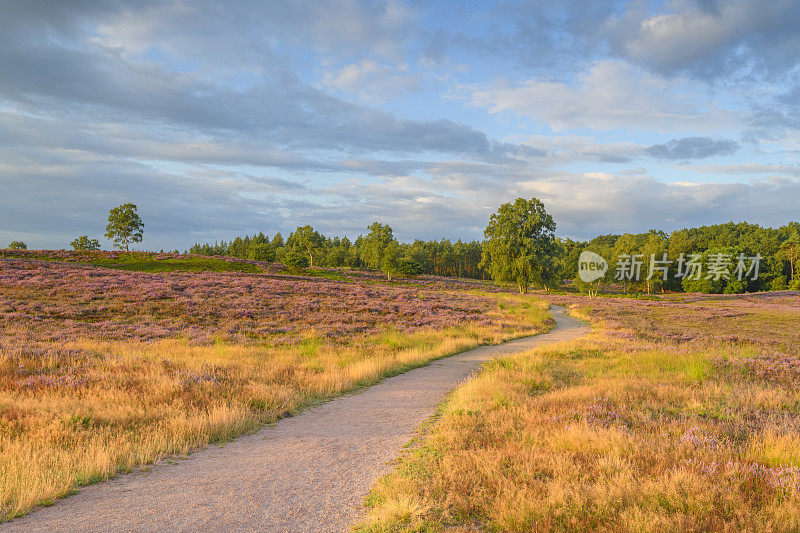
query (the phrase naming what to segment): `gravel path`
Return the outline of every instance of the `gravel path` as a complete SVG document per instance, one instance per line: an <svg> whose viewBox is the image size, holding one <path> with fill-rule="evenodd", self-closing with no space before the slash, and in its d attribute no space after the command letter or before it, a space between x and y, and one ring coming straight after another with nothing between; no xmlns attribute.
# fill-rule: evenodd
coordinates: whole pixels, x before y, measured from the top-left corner
<svg viewBox="0 0 800 533"><path fill-rule="evenodd" d="M150 470L120 476L107 482L85 487L77 494L11 522L0 524L0 531L157 531L243 530L276 531L342 531L359 518L364 496L377 479L392 468L387 463L393 460L446 395L489 359L559 341L576 339L590 328L565 314L563 307L550 308L558 326L553 332L493 346L480 347L385 380L356 394L342 397L222 446L212 445L180 461L162 461Z"/></svg>

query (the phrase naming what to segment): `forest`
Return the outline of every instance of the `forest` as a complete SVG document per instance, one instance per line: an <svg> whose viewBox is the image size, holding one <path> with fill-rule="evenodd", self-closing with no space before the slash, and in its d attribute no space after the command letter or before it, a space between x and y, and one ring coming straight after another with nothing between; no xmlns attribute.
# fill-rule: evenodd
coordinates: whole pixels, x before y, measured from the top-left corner
<svg viewBox="0 0 800 533"><path fill-rule="evenodd" d="M795 289L800 289L800 223L792 222L777 228L767 228L752 223L729 223L676 230L669 234L656 230L638 234L602 235L587 241L557 238L550 285L573 284L583 291L588 288L577 277L578 259L582 251L590 250L609 260L610 268L600 285L609 287L615 284L616 259L623 255L642 255L644 263L642 269L646 274L652 257L676 260L682 255L700 254L704 259L713 254L723 254L734 259L741 254L761 257L757 279L705 279L694 280L682 279L672 269L667 276L623 283L621 289L625 291L650 292L667 291L682 292L735 293ZM477 241L426 240L417 239L409 243L397 242L390 226L376 222L367 227L368 232L352 241L347 237L324 236L309 226L299 227L285 239L279 232L270 238L264 234L238 236L229 241L195 244L187 251L194 254L235 257L252 260L281 262L292 268L303 268L307 266L369 268L404 276L422 274L479 279L489 279L491 257L486 252L484 243Z"/></svg>

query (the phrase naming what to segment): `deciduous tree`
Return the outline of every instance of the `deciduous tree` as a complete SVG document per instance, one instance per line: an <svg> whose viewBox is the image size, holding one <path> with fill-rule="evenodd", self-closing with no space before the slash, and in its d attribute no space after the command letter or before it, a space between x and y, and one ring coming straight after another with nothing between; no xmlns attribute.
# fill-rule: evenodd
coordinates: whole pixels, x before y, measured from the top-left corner
<svg viewBox="0 0 800 533"><path fill-rule="evenodd" d="M309 261L309 266L313 268L314 264L314 257L325 244L325 239L321 234L316 231L309 224L301 227L297 227L296 231L291 234L287 240L287 246L301 250L305 253Z"/></svg>
<svg viewBox="0 0 800 533"><path fill-rule="evenodd" d="M114 246L121 249L129 250L129 243L141 242L143 238L143 231L144 225L138 214L136 205L132 203L126 203L110 210L107 223L105 236L114 242Z"/></svg>
<svg viewBox="0 0 800 533"><path fill-rule="evenodd" d="M547 287L554 282L556 272L555 263L559 248L554 235L556 225L553 219L546 211L543 203L535 198L528 200L519 197L514 203L504 203L492 217L484 233L486 240L484 245L482 266L487 266L493 278L498 281L515 283L521 293L526 293L531 284Z"/></svg>
<svg viewBox="0 0 800 533"><path fill-rule="evenodd" d="M380 223L376 221L366 228L370 231L363 240L363 249L362 258L364 262L369 267L381 270L383 261L384 252L391 242L395 241L393 235L393 230L389 225Z"/></svg>

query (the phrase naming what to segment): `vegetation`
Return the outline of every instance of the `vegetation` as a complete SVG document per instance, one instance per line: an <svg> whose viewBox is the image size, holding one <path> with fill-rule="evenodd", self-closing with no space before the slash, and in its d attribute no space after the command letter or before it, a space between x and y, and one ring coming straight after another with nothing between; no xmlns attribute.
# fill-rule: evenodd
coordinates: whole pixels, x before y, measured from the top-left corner
<svg viewBox="0 0 800 533"><path fill-rule="evenodd" d="M27 246L24 242L15 240L8 244L8 249L15 250L27 250Z"/></svg>
<svg viewBox="0 0 800 533"><path fill-rule="evenodd" d="M226 256L264 261L279 261L298 271L309 265L313 255L314 265L324 267L370 268L384 272L387 276L424 274L481 279L489 277L514 283L524 292L527 286L554 287L565 281L586 292L607 288L615 290L655 293L663 291L684 292L738 293L793 289L800 290L800 223L794 222L775 229L744 223L731 223L676 231L669 235L655 230L642 234L604 235L586 242L552 238L555 225L538 200L518 199L492 216L485 242L415 241L411 243L398 243L390 226L375 222L368 227L369 232L352 242L346 237L324 237L308 226L297 229L304 234L313 235L312 255L292 237L285 242L279 232L271 241L262 233L213 244L194 244L189 251L193 254ZM741 282L732 275L709 283L704 274L696 284L678 276L677 263L681 255L699 254L706 263L711 255L724 254L733 260L732 272L740 253L749 258L761 254L758 279L749 276ZM609 261L610 267L605 277L596 283L584 284L577 278L578 256L586 250L598 253ZM641 280L617 283L615 279L620 255L641 256ZM659 271L649 277L655 259L672 261L665 280ZM525 233L525 212L539 225L541 233ZM383 258L387 247L392 248L385 264ZM524 245L511 239L530 239ZM298 253L306 256L305 261L297 258ZM519 206L519 216L515 215L515 206Z"/></svg>
<svg viewBox="0 0 800 533"><path fill-rule="evenodd" d="M50 261L74 263L122 270L148 272L172 272L176 271L195 272L246 272L255 273L264 272L266 265L240 260L169 253L105 251L80 250L72 251L29 251L0 251L0 259L24 259L40 261Z"/></svg>
<svg viewBox="0 0 800 533"><path fill-rule="evenodd" d="M440 418L394 472L378 483L368 500L372 508L363 529L381 531L497 530L502 531L599 530L720 530L797 530L800 526L800 405L800 329L800 298L795 294L754 299L697 297L684 301L658 301L623 298L587 299L563 296L556 299L594 322L596 331L582 341L543 348L492 362L477 378L460 388L445 405Z"/></svg>
<svg viewBox="0 0 800 533"><path fill-rule="evenodd" d="M495 281L516 283L520 293L527 293L530 285L534 284L539 287L547 287L555 283L555 273L554 263L558 253L558 248L554 234L556 225L551 216L546 213L544 206L538 199L527 200L519 198L513 203L504 203L492 217L485 231L486 239L483 246L483 259L481 264L487 268Z"/></svg>
<svg viewBox="0 0 800 533"><path fill-rule="evenodd" d="M105 236L114 242L115 247L129 251L129 243L136 243L142 241L144 224L138 214L136 205L132 203L126 203L114 208L110 210L107 223Z"/></svg>
<svg viewBox="0 0 800 533"><path fill-rule="evenodd" d="M322 400L375 382L384 377L475 346L548 329L545 307L514 295L473 290L476 285L440 278L399 285L381 283L381 276L351 274L344 282L337 279L287 276L244 262L231 264L258 268L259 273L201 271L196 273L110 270L86 265L86 260L115 262L147 271L153 263L214 261L229 263L220 259L113 252L49 252L47 261L35 258L43 252L7 252L0 263L0 521L69 493L78 485L95 482L171 454L183 454L213 441L223 441Z"/></svg>
<svg viewBox="0 0 800 533"><path fill-rule="evenodd" d="M96 251L100 249L100 242L96 239L91 239L85 235L75 238L70 244L73 250L80 251Z"/></svg>
<svg viewBox="0 0 800 533"><path fill-rule="evenodd" d="M338 268L343 267L357 269L370 268L383 271L387 276L398 275L410 276L422 274L479 279L485 279L488 273L480 267L482 246L479 242L452 242L446 239L435 241L416 240L412 243L400 243L395 240L389 226L375 222L368 227L370 233L366 236L359 236L353 243L346 237L324 237L317 241L314 256L314 266ZM287 239L285 243L279 232L270 240L262 233L251 236L237 237L229 242L224 241L211 244L195 244L187 251L192 254L223 256L279 262L298 270L310 265L310 257ZM383 250L392 241L396 243L396 262L392 256L386 266L381 262ZM379 240L380 250L376 250L375 243L370 236L376 225L381 228L377 231L387 233L392 237L385 241ZM252 251L256 247L264 259L256 259ZM305 261L296 259L299 253L305 254Z"/></svg>
<svg viewBox="0 0 800 533"><path fill-rule="evenodd" d="M776 229L745 223L729 223L675 231L670 234L655 230L641 234L610 235L600 236L587 242L578 242L567 239L560 242L563 251L559 259L559 278L565 280L576 279L576 286L582 287L576 278L579 254L585 250L593 251L607 259L611 266L601 284L614 284L620 256L641 254L643 275L640 281L626 282L623 289L652 293L661 291L688 292L700 291L719 294L785 290L789 289L800 290L800 278L797 274L800 252L800 223L791 222ZM731 261L731 275L720 279L708 279L706 270L699 280L687 280L679 276L677 266L681 255L686 257L697 253L706 266L711 255L729 256ZM748 257L761 256L758 279L745 275L742 283L733 274L739 255ZM653 257L657 260L664 258L672 262L665 280L658 271L652 279L647 279Z"/></svg>
<svg viewBox="0 0 800 533"><path fill-rule="evenodd" d="M299 227L290 235L287 241L287 246L292 249L298 252L307 254L308 260L308 266L314 267L314 256L320 253L320 249L324 244L325 240L323 236L313 229L309 224L305 226ZM266 243L262 246L267 247Z"/></svg>
<svg viewBox="0 0 800 533"><path fill-rule="evenodd" d="M594 322L597 330L587 339L496 361L454 395L419 446L373 491L366 530L490 529L527 531L541 529L800 529L800 394L800 296L792 291L741 297L740 292L800 288L800 223L773 229L739 223L676 231L598 237L586 243L554 238L555 224L539 200L516 199L491 216L483 244L442 241L399 243L390 227L375 221L357 240L322 235L307 224L288 235L237 237L232 242L192 246L194 255L127 251L130 243L141 242L143 225L132 203L111 210L106 234L122 251L98 252L99 242L84 235L71 243L74 251L33 251L17 240L0 253L0 520L15 516L91 482L257 428L314 403L473 346L547 330L546 305L498 284L439 276L490 277L524 292L576 277L578 255L589 250L609 259L611 268L599 284L610 285L623 257L642 257L641 269L652 272L660 261L762 255L760 276L682 278L674 272L615 283L614 290L648 292L646 297L586 298L575 292L546 296ZM578 290L596 291L598 283L575 282Z"/></svg>

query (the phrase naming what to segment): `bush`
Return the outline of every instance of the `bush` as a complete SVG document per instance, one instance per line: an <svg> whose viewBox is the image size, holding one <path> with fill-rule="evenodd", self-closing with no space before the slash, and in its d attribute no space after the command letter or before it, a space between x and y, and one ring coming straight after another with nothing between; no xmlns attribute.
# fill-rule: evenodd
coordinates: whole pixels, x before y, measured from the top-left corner
<svg viewBox="0 0 800 533"><path fill-rule="evenodd" d="M12 241L8 246L9 249L16 250L27 250L27 246L24 242L20 241Z"/></svg>
<svg viewBox="0 0 800 533"><path fill-rule="evenodd" d="M74 250L79 251L95 251L100 249L100 244L98 240L94 239L90 239L88 236L84 235L76 238L70 244Z"/></svg>
<svg viewBox="0 0 800 533"><path fill-rule="evenodd" d="M285 252L283 259L283 264L292 272L297 272L307 267L309 263L307 256L298 250L293 249Z"/></svg>
<svg viewBox="0 0 800 533"><path fill-rule="evenodd" d="M728 281L725 287L724 292L726 294L740 294L746 292L748 286L746 280L740 280L736 277L734 277Z"/></svg>
<svg viewBox="0 0 800 533"><path fill-rule="evenodd" d="M787 290L787 281L785 276L777 276L770 284L770 290L775 291Z"/></svg>
<svg viewBox="0 0 800 533"><path fill-rule="evenodd" d="M422 268L418 262L411 258L404 257L400 259L398 266L398 271L400 275L407 276L414 276L419 274L422 272Z"/></svg>

